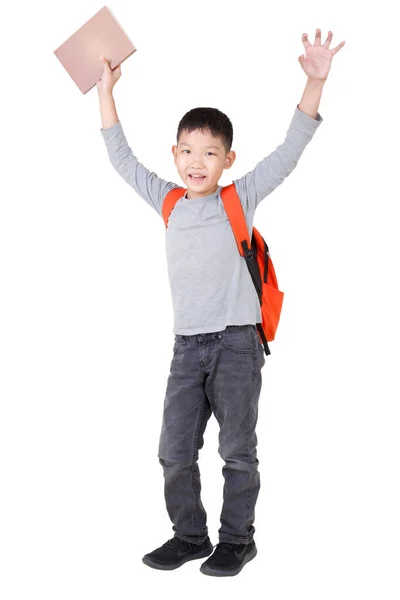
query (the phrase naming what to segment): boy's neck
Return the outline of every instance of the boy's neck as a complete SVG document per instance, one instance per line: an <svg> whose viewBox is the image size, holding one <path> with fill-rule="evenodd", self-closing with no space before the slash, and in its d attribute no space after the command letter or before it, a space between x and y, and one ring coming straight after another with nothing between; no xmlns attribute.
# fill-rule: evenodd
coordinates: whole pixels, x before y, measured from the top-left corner
<svg viewBox="0 0 400 600"><path fill-rule="evenodd" d="M190 200L198 199L202 198L207 197L214 194L218 190L219 184L218 184L213 188L215 189L203 192L197 192L188 189L186 193L186 198Z"/></svg>

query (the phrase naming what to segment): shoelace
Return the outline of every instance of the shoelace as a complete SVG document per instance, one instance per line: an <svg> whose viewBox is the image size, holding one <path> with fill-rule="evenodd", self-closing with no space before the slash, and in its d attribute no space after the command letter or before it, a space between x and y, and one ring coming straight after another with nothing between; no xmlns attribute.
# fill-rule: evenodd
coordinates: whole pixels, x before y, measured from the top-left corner
<svg viewBox="0 0 400 600"><path fill-rule="evenodd" d="M173 537L163 544L163 547L174 549L183 547L181 546L185 544L188 549L192 546L185 541L175 537Z"/></svg>
<svg viewBox="0 0 400 600"><path fill-rule="evenodd" d="M222 542L217 544L212 548L219 552L227 554L237 549L237 545L232 543Z"/></svg>

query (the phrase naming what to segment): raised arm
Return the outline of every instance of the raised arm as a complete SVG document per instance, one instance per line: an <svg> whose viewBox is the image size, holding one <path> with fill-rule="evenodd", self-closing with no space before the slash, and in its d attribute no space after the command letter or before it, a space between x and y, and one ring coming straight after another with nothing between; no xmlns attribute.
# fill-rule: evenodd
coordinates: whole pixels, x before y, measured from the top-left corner
<svg viewBox="0 0 400 600"><path fill-rule="evenodd" d="M114 86L121 76L121 64L116 69L112 70L108 60L103 56L100 57L103 65L103 73L101 78L97 84L97 88L99 96L100 110L101 114L102 126L103 129L110 128L119 121L113 96L113 90Z"/></svg>
<svg viewBox="0 0 400 600"><path fill-rule="evenodd" d="M112 165L118 173L136 192L142 198L162 217L162 204L167 192L178 185L159 178L156 173L150 171L142 164L138 160L129 146L117 114L113 93L113 87L121 75L121 65L112 71L107 60L103 60L103 77L97 84L102 124L101 132L107 148L108 155Z"/></svg>
<svg viewBox="0 0 400 600"><path fill-rule="evenodd" d="M302 39L306 56L301 55L298 59L307 77L307 82L300 102L297 106L284 142L265 158L257 164L255 168L243 177L234 182L246 212L254 212L259 202L276 188L294 169L306 146L323 120L318 111L323 88L329 73L332 58L346 42L342 42L335 48L330 51L329 47L333 33L329 31L325 43L321 46L321 31L317 28L314 46L308 41L307 34L303 34Z"/></svg>
<svg viewBox="0 0 400 600"><path fill-rule="evenodd" d="M254 213L259 203L277 187L282 183L295 168L305 148L322 122L322 117L318 112L316 120L306 114L297 106L288 129L284 142L257 164L254 169L239 179L233 181L235 185L243 206L245 213Z"/></svg>
<svg viewBox="0 0 400 600"><path fill-rule="evenodd" d="M116 124L119 120L117 113L114 99L112 91L99 91L99 100L101 116L102 128L105 129L109 128Z"/></svg>

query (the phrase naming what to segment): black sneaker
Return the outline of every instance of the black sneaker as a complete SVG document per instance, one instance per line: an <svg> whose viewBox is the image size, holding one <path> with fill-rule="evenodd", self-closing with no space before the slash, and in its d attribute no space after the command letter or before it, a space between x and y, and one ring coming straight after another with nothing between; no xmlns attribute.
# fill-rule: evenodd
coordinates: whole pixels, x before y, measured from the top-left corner
<svg viewBox="0 0 400 600"><path fill-rule="evenodd" d="M200 545L187 542L177 537L174 537L152 552L145 555L141 560L148 566L156 569L169 570L176 569L188 561L203 558L209 556L214 550L209 537Z"/></svg>
<svg viewBox="0 0 400 600"><path fill-rule="evenodd" d="M201 565L200 570L203 574L214 576L231 576L236 575L241 571L245 564L254 558L258 552L254 541L248 544L237 544L222 542L217 545L213 554Z"/></svg>

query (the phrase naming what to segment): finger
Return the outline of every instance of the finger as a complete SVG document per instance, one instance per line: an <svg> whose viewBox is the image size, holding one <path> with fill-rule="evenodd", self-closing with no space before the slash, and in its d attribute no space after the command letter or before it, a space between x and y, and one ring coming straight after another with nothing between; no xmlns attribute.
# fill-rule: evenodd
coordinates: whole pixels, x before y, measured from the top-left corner
<svg viewBox="0 0 400 600"><path fill-rule="evenodd" d="M333 34L332 31L329 30L328 33L327 38L324 44L323 45L324 47L329 49L330 43L331 43Z"/></svg>
<svg viewBox="0 0 400 600"><path fill-rule="evenodd" d="M318 27L316 30L315 40L314 45L321 45L321 31Z"/></svg>
<svg viewBox="0 0 400 600"><path fill-rule="evenodd" d="M302 36L302 41L305 49L306 49L311 46L311 44L308 39L308 34L306 33L305 32Z"/></svg>
<svg viewBox="0 0 400 600"><path fill-rule="evenodd" d="M111 68L108 60L102 55L101 56L101 61L103 65L106 70L111 70Z"/></svg>
<svg viewBox="0 0 400 600"><path fill-rule="evenodd" d="M332 55L336 54L344 45L345 43L345 41L342 41L340 44L333 49L331 51Z"/></svg>

